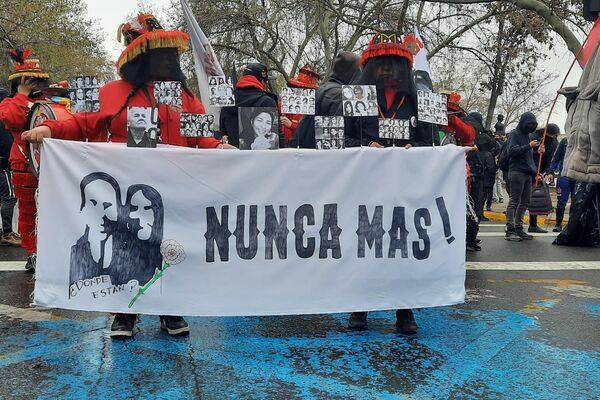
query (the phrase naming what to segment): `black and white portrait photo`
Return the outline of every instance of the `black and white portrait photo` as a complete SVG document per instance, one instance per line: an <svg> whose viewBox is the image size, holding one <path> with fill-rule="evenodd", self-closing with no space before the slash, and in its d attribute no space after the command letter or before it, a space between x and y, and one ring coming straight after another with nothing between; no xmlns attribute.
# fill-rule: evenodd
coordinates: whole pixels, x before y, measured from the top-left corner
<svg viewBox="0 0 600 400"><path fill-rule="evenodd" d="M180 135L186 137L214 137L214 115L208 114L181 113L180 116Z"/></svg>
<svg viewBox="0 0 600 400"><path fill-rule="evenodd" d="M233 82L231 77L221 76L210 76L208 81L209 85L209 93L210 105L213 106L223 107L224 106L231 106L235 105L235 100Z"/></svg>
<svg viewBox="0 0 600 400"><path fill-rule="evenodd" d="M155 100L157 104L162 104L178 106L182 106L182 86L181 82L177 81L154 81L154 94Z"/></svg>
<svg viewBox="0 0 600 400"><path fill-rule="evenodd" d="M320 150L341 149L345 149L344 132L344 118L341 116L315 116L315 137L316 149Z"/></svg>
<svg viewBox="0 0 600 400"><path fill-rule="evenodd" d="M109 276L111 284L116 286L136 281L138 285L142 286L152 279L156 271L162 269L162 257L160 250L163 234L164 209L161 195L153 187L142 184L134 184L128 188L123 203L120 185L112 176L103 172L94 172L84 177L80 183L80 194L81 198L80 209L81 219L85 222L82 228L82 234L71 248L69 285L69 298L77 295L76 282L102 276Z"/></svg>
<svg viewBox="0 0 600 400"><path fill-rule="evenodd" d="M157 138L160 133L158 117L158 108L146 107L128 107L127 112L127 147L156 147L157 142Z"/></svg>
<svg viewBox="0 0 600 400"><path fill-rule="evenodd" d="M99 92L100 84L97 76L76 76L68 79L69 87L70 109L71 112L86 112L99 111ZM98 105L97 105L93 102L98 102Z"/></svg>
<svg viewBox="0 0 600 400"><path fill-rule="evenodd" d="M418 108L418 117L419 121L427 122L439 125L447 126L448 119L447 96L442 94L417 90Z"/></svg>
<svg viewBox="0 0 600 400"><path fill-rule="evenodd" d="M365 116L377 116L378 114L376 85L342 85L342 99L343 115L348 117Z"/></svg>
<svg viewBox="0 0 600 400"><path fill-rule="evenodd" d="M315 96L316 90L305 88L283 88L281 94L282 113L293 114L314 115L315 111Z"/></svg>
<svg viewBox="0 0 600 400"><path fill-rule="evenodd" d="M240 131L239 148L243 150L270 150L279 148L279 121L278 110L275 108L251 107L242 107L238 109L238 116Z"/></svg>
<svg viewBox="0 0 600 400"><path fill-rule="evenodd" d="M379 120L379 137L383 139L410 140L410 120L389 119L381 118Z"/></svg>

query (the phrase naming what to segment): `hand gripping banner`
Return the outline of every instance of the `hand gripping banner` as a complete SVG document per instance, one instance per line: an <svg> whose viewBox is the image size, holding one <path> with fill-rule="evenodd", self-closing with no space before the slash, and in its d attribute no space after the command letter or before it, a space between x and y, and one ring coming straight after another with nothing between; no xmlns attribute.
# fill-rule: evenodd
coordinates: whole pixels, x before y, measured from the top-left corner
<svg viewBox="0 0 600 400"><path fill-rule="evenodd" d="M39 194L38 255L34 303L44 306L81 310L152 314L213 316L327 313L441 306L464 302L465 289L465 168L464 149L453 146L430 148L354 148L341 151L325 151L286 149L277 151L202 150L163 146L154 149L132 148L113 143L84 143L49 139L43 144Z"/></svg>

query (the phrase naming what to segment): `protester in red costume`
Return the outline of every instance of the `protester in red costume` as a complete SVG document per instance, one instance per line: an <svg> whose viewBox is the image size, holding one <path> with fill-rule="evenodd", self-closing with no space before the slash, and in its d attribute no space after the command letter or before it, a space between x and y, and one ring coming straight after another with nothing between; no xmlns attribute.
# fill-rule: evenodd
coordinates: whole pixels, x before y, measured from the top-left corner
<svg viewBox="0 0 600 400"><path fill-rule="evenodd" d="M41 126L22 134L24 139L36 142L48 137L77 140L127 142L127 108L132 106L143 107L157 107L159 111L160 131L159 142L172 145L208 148L235 148L228 144L222 144L219 140L209 137L189 138L180 136L180 112L193 113L204 113L205 109L201 103L185 85L185 78L179 64L179 54L187 50L189 38L186 33L178 31L165 31L151 14L140 14L135 22L121 25L118 37L124 36L126 47L117 62L117 71L123 79L110 82L100 90L100 113L77 113L74 118L64 121L47 121ZM155 103L153 81L181 81L183 89L181 108ZM137 315L131 314L117 314L111 327L111 337L132 337ZM188 324L183 318L176 316L160 316L161 327L173 336L189 332Z"/></svg>
<svg viewBox="0 0 600 400"><path fill-rule="evenodd" d="M18 228L22 241L21 245L26 251L28 256L25 268L29 271L35 270L37 245L35 223L37 211L35 200L35 194L38 184L37 178L33 175L24 153L25 149L25 144L21 137L21 133L27 129L27 117L31 104L40 98L43 89L49 86L49 75L42 70L39 60L27 58L29 54L29 49L24 50L13 50L9 52L15 63L15 72L8 77L11 84L11 96L5 99L0 105L0 119L8 130L12 132L14 139L10 154L11 168L13 172L12 177L19 208Z"/></svg>
<svg viewBox="0 0 600 400"><path fill-rule="evenodd" d="M306 65L301 68L296 78L292 78L288 80L288 88L318 89L318 81L320 76L317 72L312 70ZM279 109L282 114L280 118L286 146L292 138L297 127L304 114L299 114L287 112L288 113L283 112L281 102L279 102Z"/></svg>

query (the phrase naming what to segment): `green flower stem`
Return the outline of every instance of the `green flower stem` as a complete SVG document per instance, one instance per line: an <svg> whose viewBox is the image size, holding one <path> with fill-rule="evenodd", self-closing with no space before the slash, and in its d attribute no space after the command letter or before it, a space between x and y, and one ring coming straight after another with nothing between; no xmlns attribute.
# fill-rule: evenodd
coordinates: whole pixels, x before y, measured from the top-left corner
<svg viewBox="0 0 600 400"><path fill-rule="evenodd" d="M141 288L139 289L137 294L136 295L130 302L127 308L131 308L141 295L143 295L157 280L161 278L165 271L170 267L169 263L165 262L163 267L161 271L156 271L152 279Z"/></svg>

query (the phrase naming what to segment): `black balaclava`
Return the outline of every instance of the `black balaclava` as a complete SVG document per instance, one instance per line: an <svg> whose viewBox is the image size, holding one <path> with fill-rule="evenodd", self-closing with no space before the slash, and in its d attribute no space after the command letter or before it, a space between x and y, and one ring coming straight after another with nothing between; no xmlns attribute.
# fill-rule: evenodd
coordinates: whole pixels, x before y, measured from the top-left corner
<svg viewBox="0 0 600 400"><path fill-rule="evenodd" d="M391 55L380 56L369 59L362 71L354 83L360 85L376 85L379 92L382 91L385 87L396 86L402 95L416 96L416 91L411 71L408 60L403 57ZM378 78L377 74L380 67L385 63L389 63L392 71L392 75L391 79L384 80Z"/></svg>

